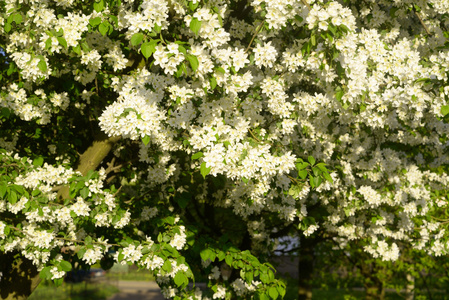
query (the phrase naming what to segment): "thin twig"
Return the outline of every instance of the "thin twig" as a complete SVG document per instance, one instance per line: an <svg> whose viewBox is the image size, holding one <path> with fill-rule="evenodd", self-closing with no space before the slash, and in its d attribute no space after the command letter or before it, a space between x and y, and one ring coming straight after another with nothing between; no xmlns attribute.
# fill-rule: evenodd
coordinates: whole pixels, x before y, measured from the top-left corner
<svg viewBox="0 0 449 300"><path fill-rule="evenodd" d="M248 130L253 137L253 138L259 142L261 142L253 133L251 129L248 129Z"/></svg>
<svg viewBox="0 0 449 300"><path fill-rule="evenodd" d="M427 35L431 36L432 35L427 27L418 13L414 7L413 10L416 16L420 22L421 24L424 28L427 34Z"/></svg>
<svg viewBox="0 0 449 300"><path fill-rule="evenodd" d="M248 46L245 51L245 54L250 49L251 45L255 38L257 34L258 34L265 23L265 21L262 21L261 23L256 30L256 31L252 37L252 38Z"/></svg>
<svg viewBox="0 0 449 300"><path fill-rule="evenodd" d="M115 192L113 196L115 197L120 191L121 190L123 186L120 186L116 192Z"/></svg>
<svg viewBox="0 0 449 300"><path fill-rule="evenodd" d="M311 6L308 4L306 0L301 0L304 5L306 5L309 10L311 10Z"/></svg>

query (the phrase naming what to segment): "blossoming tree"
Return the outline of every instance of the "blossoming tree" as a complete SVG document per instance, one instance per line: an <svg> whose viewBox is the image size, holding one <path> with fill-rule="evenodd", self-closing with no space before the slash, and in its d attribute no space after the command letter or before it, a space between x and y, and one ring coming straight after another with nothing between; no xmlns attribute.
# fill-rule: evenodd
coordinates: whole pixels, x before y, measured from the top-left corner
<svg viewBox="0 0 449 300"><path fill-rule="evenodd" d="M321 1L305 0L240 0L140 0L56 0L2 0L0 4L1 89L0 94L0 208L1 298L26 297L41 278L61 282L65 273L75 267L101 262L105 268L116 262L152 270L167 299L276 299L285 295L285 288L266 259L275 246L273 238L294 227L304 236L321 233L333 238L340 250L353 240L358 240L366 253L386 261L398 260L402 247L410 247L424 254L442 255L447 253L448 120L449 116L447 77L449 69L448 40L449 2L440 0ZM188 284L207 279L209 288L203 291Z"/></svg>

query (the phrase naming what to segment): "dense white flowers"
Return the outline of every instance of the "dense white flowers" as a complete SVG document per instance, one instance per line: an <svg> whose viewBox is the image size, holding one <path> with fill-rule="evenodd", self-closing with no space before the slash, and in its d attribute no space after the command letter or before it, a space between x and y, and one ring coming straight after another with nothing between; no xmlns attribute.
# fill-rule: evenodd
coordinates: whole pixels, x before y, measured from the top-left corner
<svg viewBox="0 0 449 300"><path fill-rule="evenodd" d="M18 250L40 268L48 267L49 279L62 279L61 263L52 252L69 249L90 266L107 256L108 242L100 239L105 230L115 238L113 258L123 264L131 263L154 271L166 297L172 297L188 291L180 287L194 277L181 252L191 248L187 216L179 214L192 202L228 209L246 224L254 249L268 252L271 232L261 214L298 226L301 235L308 236L324 230L343 250L350 241L362 240L366 253L386 261L398 260L403 247L412 247L435 256L448 254L448 246L441 216L447 207L448 172L442 167L449 163L448 125L443 118L448 109L448 59L442 16L449 11L448 1L432 1L422 9L423 21L414 25L405 1L386 1L387 5L360 3L354 7L345 1L252 0L239 12L228 1L141 1L139 5L127 0L116 6L109 1L95 2L94 10L80 11L75 0L57 1L29 1L26 12L15 6L17 1L7 1L0 15L1 33L8 70L2 73L0 96L0 127L6 134L0 138L2 178L0 185L0 212L21 216L15 224L0 220L0 245L6 252ZM66 165L77 162L76 152L82 152L97 120L99 128L110 137L122 137L113 150L114 159L105 158L100 171L83 175ZM210 259L205 259L202 265L214 286L213 299L251 296L259 284L239 278L230 283L225 272ZM65 121L71 124L66 129L83 135L62 143L52 138ZM73 155L57 156L66 145ZM201 291L190 291L189 297L203 298ZM317 207L326 212L316 217L311 209ZM71 120L79 115L86 117L85 123ZM25 153L34 159L20 158L17 153ZM12 134L10 124L20 127ZM123 164L114 168L116 159Z"/></svg>

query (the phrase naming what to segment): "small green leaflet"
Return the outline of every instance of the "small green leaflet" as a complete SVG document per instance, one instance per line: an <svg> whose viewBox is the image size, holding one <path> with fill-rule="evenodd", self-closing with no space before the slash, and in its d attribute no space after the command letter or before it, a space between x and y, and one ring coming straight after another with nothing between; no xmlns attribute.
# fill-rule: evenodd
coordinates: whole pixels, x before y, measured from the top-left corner
<svg viewBox="0 0 449 300"><path fill-rule="evenodd" d="M157 42L156 43L153 39L152 41L143 43L141 46L141 52L143 56L147 59L154 53Z"/></svg>
<svg viewBox="0 0 449 300"><path fill-rule="evenodd" d="M216 85L217 87L217 82L215 78L216 77L210 77L209 79L211 88L212 90L215 89Z"/></svg>
<svg viewBox="0 0 449 300"><path fill-rule="evenodd" d="M298 176L302 179L306 179L306 178L308 174L307 170L302 170L298 172Z"/></svg>
<svg viewBox="0 0 449 300"><path fill-rule="evenodd" d="M100 24L101 22L101 18L99 17L94 18L89 20L89 24L93 27L94 27Z"/></svg>
<svg viewBox="0 0 449 300"><path fill-rule="evenodd" d="M198 34L199 31L201 27L201 20L200 22L197 18L193 18L190 23L190 29L196 34L194 35Z"/></svg>
<svg viewBox="0 0 449 300"><path fill-rule="evenodd" d="M312 166L313 165L315 164L315 159L311 156L308 157L308 160Z"/></svg>
<svg viewBox="0 0 449 300"><path fill-rule="evenodd" d="M0 185L0 198L4 198L5 194L6 194L7 188L6 184L2 182Z"/></svg>
<svg viewBox="0 0 449 300"><path fill-rule="evenodd" d="M198 159L202 157L203 157L203 153L202 152L198 152L193 155L192 156L192 160Z"/></svg>
<svg viewBox="0 0 449 300"><path fill-rule="evenodd" d="M309 163L303 162L301 163L297 163L296 166L297 170L301 170L307 168L309 165Z"/></svg>
<svg viewBox="0 0 449 300"><path fill-rule="evenodd" d="M96 12L101 12L104 8L104 0L98 0L100 1L96 1L93 3L93 7Z"/></svg>
<svg viewBox="0 0 449 300"><path fill-rule="evenodd" d="M186 275L182 272L177 272L174 278L174 280L175 284L179 287L183 285L184 284L188 284L188 279Z"/></svg>
<svg viewBox="0 0 449 300"><path fill-rule="evenodd" d="M216 71L222 73L220 74L225 74L225 70L221 67L217 67L219 68L215 68Z"/></svg>
<svg viewBox="0 0 449 300"><path fill-rule="evenodd" d="M147 134L146 136L142 138L142 142L146 145L148 145L149 141L150 143L150 138Z"/></svg>
<svg viewBox="0 0 449 300"><path fill-rule="evenodd" d="M47 65L43 57L41 55L40 58L38 65L37 63L37 66L41 72L45 73L47 70Z"/></svg>
<svg viewBox="0 0 449 300"><path fill-rule="evenodd" d="M43 162L44 161L42 157L39 157L33 160L33 165L37 167L38 167L42 166Z"/></svg>
<svg viewBox="0 0 449 300"><path fill-rule="evenodd" d="M444 116L445 116L449 114L449 105L445 105L441 107L441 112L443 115Z"/></svg>
<svg viewBox="0 0 449 300"><path fill-rule="evenodd" d="M194 5L193 1L189 1L189 7L191 11L193 11L198 7L199 3L199 1L197 1Z"/></svg>
<svg viewBox="0 0 449 300"><path fill-rule="evenodd" d="M144 36L143 34L139 32L140 33L135 33L131 38L131 43L134 47L135 46L139 45L142 41Z"/></svg>
<svg viewBox="0 0 449 300"><path fill-rule="evenodd" d="M109 27L110 25L108 21L105 21L101 23L98 28L99 32L104 36L108 33Z"/></svg>
<svg viewBox="0 0 449 300"><path fill-rule="evenodd" d="M193 71L196 72L197 68L198 70L199 63L197 57L193 55L189 54L186 57L190 64Z"/></svg>
<svg viewBox="0 0 449 300"><path fill-rule="evenodd" d="M11 32L12 27L10 23L6 23L4 26L4 30L7 34L10 30Z"/></svg>
<svg viewBox="0 0 449 300"><path fill-rule="evenodd" d="M81 55L81 52L80 45L78 45L75 47L72 46L72 48L73 52L74 52L79 55Z"/></svg>
<svg viewBox="0 0 449 300"><path fill-rule="evenodd" d="M50 270L51 270L51 267L47 266L48 267L43 268L40 273L39 275L41 279L51 279L53 275L52 274Z"/></svg>
<svg viewBox="0 0 449 300"><path fill-rule="evenodd" d="M186 47L184 47L180 44L179 43L178 50L178 51L184 54L185 56L187 54L187 50L184 48Z"/></svg>
<svg viewBox="0 0 449 300"><path fill-rule="evenodd" d="M344 94L344 91L340 88L342 87L337 87L335 96L339 102L340 101L341 101L342 98Z"/></svg>
<svg viewBox="0 0 449 300"><path fill-rule="evenodd" d="M17 13L13 15L13 21L17 24L15 25L19 25L22 22L23 18L21 14L19 13Z"/></svg>
<svg viewBox="0 0 449 300"><path fill-rule="evenodd" d="M316 44L316 38L315 34L312 34L311 38L311 42L312 46L315 46Z"/></svg>
<svg viewBox="0 0 449 300"><path fill-rule="evenodd" d="M67 41L62 37L57 37L57 39L60 45L64 47L66 50L67 48Z"/></svg>
<svg viewBox="0 0 449 300"><path fill-rule="evenodd" d="M277 291L276 287L272 286L268 289L269 294L272 299L277 299L279 295L278 291Z"/></svg>
<svg viewBox="0 0 449 300"><path fill-rule="evenodd" d="M204 178L209 174L211 169L210 166L208 169L206 166L206 162L202 162L200 169L201 174L203 177Z"/></svg>
<svg viewBox="0 0 449 300"><path fill-rule="evenodd" d="M70 262L66 261L61 261L60 265L62 270L67 272L71 270L72 268L72 266Z"/></svg>

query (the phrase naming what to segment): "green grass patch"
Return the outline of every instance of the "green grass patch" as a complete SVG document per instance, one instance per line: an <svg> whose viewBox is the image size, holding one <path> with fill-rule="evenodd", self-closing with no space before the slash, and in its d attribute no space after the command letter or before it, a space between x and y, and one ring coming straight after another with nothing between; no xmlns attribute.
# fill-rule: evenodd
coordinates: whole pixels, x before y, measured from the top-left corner
<svg viewBox="0 0 449 300"><path fill-rule="evenodd" d="M30 295L29 300L39 300L43 299L60 300L97 300L106 299L120 291L116 286L101 282L87 283L89 282L73 283L68 283L64 282L61 286L57 287L52 282L42 282L32 294Z"/></svg>
<svg viewBox="0 0 449 300"><path fill-rule="evenodd" d="M115 280L142 281L153 281L155 280L153 276L151 271L142 269L139 269L135 266L127 266L114 265L114 267L109 270L105 276L109 279Z"/></svg>

